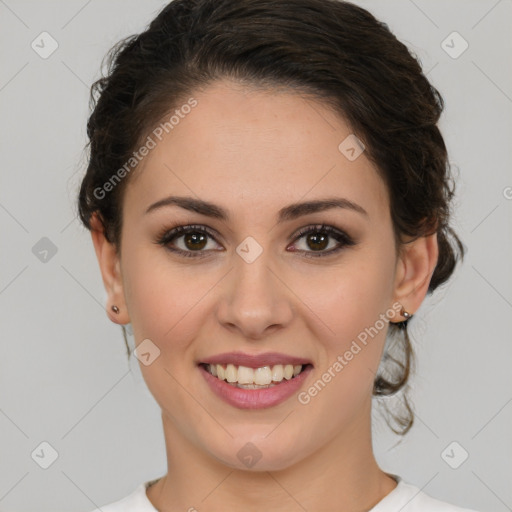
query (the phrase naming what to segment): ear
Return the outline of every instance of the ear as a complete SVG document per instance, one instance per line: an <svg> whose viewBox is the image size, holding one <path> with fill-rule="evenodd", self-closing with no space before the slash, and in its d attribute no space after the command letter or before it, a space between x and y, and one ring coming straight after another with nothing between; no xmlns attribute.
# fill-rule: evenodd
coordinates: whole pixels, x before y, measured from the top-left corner
<svg viewBox="0 0 512 512"><path fill-rule="evenodd" d="M130 320L127 309L125 299L121 272L120 261L116 247L106 239L103 224L95 212L91 217L91 235L101 272L104 285L108 295L107 308L107 314L111 321L118 324L128 324ZM112 309L113 304L118 307L120 313L115 313Z"/></svg>
<svg viewBox="0 0 512 512"><path fill-rule="evenodd" d="M399 258L397 264L394 291L394 296L395 300L402 304L403 308L412 315L418 310L427 293L431 278L436 266L438 258L438 252L437 233L411 241L406 243L401 246Z"/></svg>

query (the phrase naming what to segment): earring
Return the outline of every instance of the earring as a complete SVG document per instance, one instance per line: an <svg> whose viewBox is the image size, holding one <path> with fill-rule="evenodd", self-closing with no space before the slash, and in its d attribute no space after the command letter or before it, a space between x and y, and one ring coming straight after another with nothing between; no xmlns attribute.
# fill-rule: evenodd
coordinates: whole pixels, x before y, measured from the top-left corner
<svg viewBox="0 0 512 512"><path fill-rule="evenodd" d="M400 313L405 319L406 320L411 319L413 315L405 311L404 307L402 307Z"/></svg>
<svg viewBox="0 0 512 512"><path fill-rule="evenodd" d="M115 314L119 314L120 310L119 309L116 305L112 305L111 308L111 309Z"/></svg>

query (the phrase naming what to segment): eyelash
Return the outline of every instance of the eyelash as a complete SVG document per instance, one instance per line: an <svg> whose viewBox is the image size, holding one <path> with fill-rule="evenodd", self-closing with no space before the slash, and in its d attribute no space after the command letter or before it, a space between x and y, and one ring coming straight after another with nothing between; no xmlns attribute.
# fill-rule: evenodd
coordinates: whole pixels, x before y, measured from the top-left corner
<svg viewBox="0 0 512 512"><path fill-rule="evenodd" d="M356 243L351 237L342 231L327 225L322 224L309 226L300 230L294 238L294 242L311 233L323 233L335 239L340 245L336 248L321 252L300 250L296 252L302 252L304 256L313 258L329 256L342 250L343 248L355 245ZM173 248L169 246L170 242L180 237L189 233L202 233L208 235L216 241L214 234L203 226L199 225L190 225L186 226L178 226L167 230L158 237L156 243L163 246L170 251L181 255L185 257L191 257L196 258L207 257L207 251L202 250L194 251L185 251L181 249Z"/></svg>

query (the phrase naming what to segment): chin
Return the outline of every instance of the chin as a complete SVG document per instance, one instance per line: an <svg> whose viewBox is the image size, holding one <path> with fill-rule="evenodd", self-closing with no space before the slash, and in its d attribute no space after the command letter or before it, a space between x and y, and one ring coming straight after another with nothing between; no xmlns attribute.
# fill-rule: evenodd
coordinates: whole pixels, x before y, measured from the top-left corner
<svg viewBox="0 0 512 512"><path fill-rule="evenodd" d="M259 471L279 471L289 468L306 456L303 450L298 451L298 447L304 447L303 442L286 432L286 436L274 436L275 432L270 434L272 429L265 428L265 434L255 433L248 435L247 430L241 436L235 436L228 444L224 443L220 446L210 446L208 450L214 458L223 464L234 469L258 472ZM315 451L313 446L310 451Z"/></svg>

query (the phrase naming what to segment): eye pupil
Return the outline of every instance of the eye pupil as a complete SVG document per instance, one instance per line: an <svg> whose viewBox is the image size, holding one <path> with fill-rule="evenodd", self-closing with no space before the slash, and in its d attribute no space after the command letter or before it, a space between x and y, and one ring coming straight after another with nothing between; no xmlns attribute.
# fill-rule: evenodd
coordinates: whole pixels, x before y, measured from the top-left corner
<svg viewBox="0 0 512 512"><path fill-rule="evenodd" d="M189 233L184 235L184 239L186 246L190 249L203 249L205 245L206 239L206 235L201 233ZM190 246L189 241L191 244Z"/></svg>
<svg viewBox="0 0 512 512"><path fill-rule="evenodd" d="M313 233L315 234L312 234L308 235L308 243L312 241L313 245L313 246L310 245L311 248L317 250L322 250L326 248L328 244L324 243L329 240L328 239L329 237L323 234Z"/></svg>

